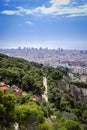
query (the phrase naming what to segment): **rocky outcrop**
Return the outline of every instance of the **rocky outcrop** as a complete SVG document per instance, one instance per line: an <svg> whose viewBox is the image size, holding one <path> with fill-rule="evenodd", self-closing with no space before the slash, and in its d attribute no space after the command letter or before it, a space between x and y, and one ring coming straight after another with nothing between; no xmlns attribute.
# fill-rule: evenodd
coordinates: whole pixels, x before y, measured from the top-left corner
<svg viewBox="0 0 87 130"><path fill-rule="evenodd" d="M70 96L74 97L76 100L81 100L79 101L86 102L87 104L87 89L85 88L79 87L75 85L70 84L69 86L68 84L66 85L67 84L63 81L59 80L57 82L57 87L58 87L60 92L64 92L64 91L68 90Z"/></svg>
<svg viewBox="0 0 87 130"><path fill-rule="evenodd" d="M64 92L67 88L66 84L61 80L58 80L57 83L57 87L59 88L60 92Z"/></svg>
<svg viewBox="0 0 87 130"><path fill-rule="evenodd" d="M87 89L86 88L82 88L74 85L69 85L69 92L70 96L74 97L76 100L81 100L79 101L87 102Z"/></svg>

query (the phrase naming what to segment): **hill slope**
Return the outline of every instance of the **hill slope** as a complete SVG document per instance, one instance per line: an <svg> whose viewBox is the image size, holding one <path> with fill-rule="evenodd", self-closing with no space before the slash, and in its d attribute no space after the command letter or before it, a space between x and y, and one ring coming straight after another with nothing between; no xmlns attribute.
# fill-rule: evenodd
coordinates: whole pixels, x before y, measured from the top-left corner
<svg viewBox="0 0 87 130"><path fill-rule="evenodd" d="M86 130L87 128L87 104L79 100L75 97L75 93L74 95L70 95L70 87L71 83L69 78L68 75L68 69L63 67L58 67L56 68L44 66L40 64L33 62L29 62L23 59L10 57L6 56L7 55L0 54L0 81L10 85L10 86L14 85L14 84L18 86L24 91L26 91L25 95L17 99L15 99L17 101L12 104L12 100L14 99L13 96L8 94L4 95L3 95L1 91L0 92L0 103L0 120L2 121L0 124L0 129L3 125L2 124L6 125L6 129L7 128L9 127L8 123L11 123L11 126L14 122L18 123L21 130L29 129L30 130L81 130ZM43 78L45 76L47 80L46 83L48 87L46 91L48 95L48 101L47 103L44 99L39 103L35 103L31 95L36 95L42 98L42 94L44 93ZM14 119L10 120L10 117L13 117L13 113L15 114ZM11 110L13 110L12 106L10 106L11 104L14 106L14 112ZM8 118L7 117L7 113L9 113ZM10 99L10 103L9 105L9 101Z"/></svg>

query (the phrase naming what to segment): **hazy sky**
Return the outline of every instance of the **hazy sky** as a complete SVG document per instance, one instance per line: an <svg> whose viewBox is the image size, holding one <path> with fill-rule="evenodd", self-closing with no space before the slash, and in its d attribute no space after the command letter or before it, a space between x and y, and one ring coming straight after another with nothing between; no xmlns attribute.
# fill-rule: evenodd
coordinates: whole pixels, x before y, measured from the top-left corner
<svg viewBox="0 0 87 130"><path fill-rule="evenodd" d="M87 49L87 0L0 0L0 48L16 48L20 46L23 47L41 47L57 48L78 49Z"/></svg>

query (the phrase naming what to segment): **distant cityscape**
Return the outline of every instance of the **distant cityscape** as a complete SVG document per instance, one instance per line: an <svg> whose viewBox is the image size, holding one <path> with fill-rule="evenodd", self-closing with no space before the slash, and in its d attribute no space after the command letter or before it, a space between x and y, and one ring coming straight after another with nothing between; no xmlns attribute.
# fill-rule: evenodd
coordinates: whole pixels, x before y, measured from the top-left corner
<svg viewBox="0 0 87 130"><path fill-rule="evenodd" d="M9 56L22 58L27 60L30 61L31 61L44 64L46 66L51 66L55 67L60 66L64 66L70 68L73 73L86 74L87 74L87 50L65 50L60 48L56 49L41 48L37 49L39 48L32 48L32 47L30 48L26 47L22 48L20 47L16 49L0 49L0 53L5 54Z"/></svg>

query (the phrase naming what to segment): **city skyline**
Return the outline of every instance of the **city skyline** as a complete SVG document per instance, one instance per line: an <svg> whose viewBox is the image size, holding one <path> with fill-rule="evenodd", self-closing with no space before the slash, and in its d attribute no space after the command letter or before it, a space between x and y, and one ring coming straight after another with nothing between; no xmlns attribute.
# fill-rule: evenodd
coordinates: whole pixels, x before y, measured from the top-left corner
<svg viewBox="0 0 87 130"><path fill-rule="evenodd" d="M77 49L86 50L87 48L87 2L84 0L79 0L79 2L76 1L78 0L25 0L0 0L0 48L18 48L19 46L24 47L33 47L37 48L41 47L45 47L57 49L57 48L70 49Z"/></svg>

